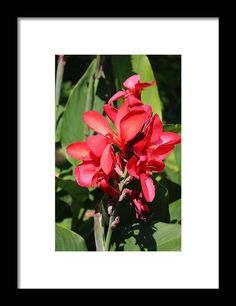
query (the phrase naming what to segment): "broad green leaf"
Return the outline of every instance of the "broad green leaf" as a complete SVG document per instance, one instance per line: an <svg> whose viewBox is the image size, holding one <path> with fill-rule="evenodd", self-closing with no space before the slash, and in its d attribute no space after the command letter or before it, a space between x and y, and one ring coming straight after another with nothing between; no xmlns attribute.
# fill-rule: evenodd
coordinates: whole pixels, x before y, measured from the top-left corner
<svg viewBox="0 0 236 306"><path fill-rule="evenodd" d="M181 144L177 144L179 145L176 145L174 152L175 156L175 159L176 163L180 170L181 172Z"/></svg>
<svg viewBox="0 0 236 306"><path fill-rule="evenodd" d="M112 64L113 72L115 77L115 81L116 89L117 91L121 90L123 86L123 82L133 74L134 74L133 71L131 64L131 56L129 55L113 55L112 58Z"/></svg>
<svg viewBox="0 0 236 306"><path fill-rule="evenodd" d="M165 169L167 176L171 181L180 185L181 185L181 151L180 144L177 144L173 152L169 155L165 161L166 166Z"/></svg>
<svg viewBox="0 0 236 306"><path fill-rule="evenodd" d="M74 87L70 95L66 105L65 110L63 117L61 132L61 142L64 152L67 146L72 143L78 141L84 141L85 139L86 125L82 119L82 115L86 110L86 104L88 92L88 87L90 79L94 76L95 71L96 67L96 59L94 59L90 65L85 73ZM66 154L67 158L73 165L77 165L79 162L71 158Z"/></svg>
<svg viewBox="0 0 236 306"><path fill-rule="evenodd" d="M181 251L181 225L177 224L171 224L153 221L153 222L142 223L138 223L131 225L122 227L113 231L111 240L110 251Z"/></svg>
<svg viewBox="0 0 236 306"><path fill-rule="evenodd" d="M56 223L55 232L55 250L58 251L87 251L87 249L85 241L81 236L69 230L64 227L57 224Z"/></svg>
<svg viewBox="0 0 236 306"><path fill-rule="evenodd" d="M181 219L181 199L178 200L174 202L169 204L169 210L171 222L176 221L180 221Z"/></svg>
<svg viewBox="0 0 236 306"><path fill-rule="evenodd" d="M165 132L170 132L181 133L181 125L179 124L164 124L163 128Z"/></svg>
<svg viewBox="0 0 236 306"><path fill-rule="evenodd" d="M96 95L94 100L93 109L102 114L103 112L104 101L101 99Z"/></svg>
<svg viewBox="0 0 236 306"><path fill-rule="evenodd" d="M74 181L68 180L64 180L60 178L56 177L56 186L61 188L66 191L71 195L73 199L78 200L81 202L85 201L88 198L89 194L88 189L80 186Z"/></svg>
<svg viewBox="0 0 236 306"><path fill-rule="evenodd" d="M60 223L59 221L58 225L61 225L59 226L63 227L69 230L71 229L72 219L73 218L67 218L63 219Z"/></svg>
<svg viewBox="0 0 236 306"><path fill-rule="evenodd" d="M150 82L154 80L155 80L154 74L149 60L147 56L145 55L131 55L131 60L133 71L141 76L141 82ZM154 85L150 87L143 90L141 95L141 99L143 103L151 105L154 114L157 113L162 119L162 107L161 102L158 91L158 87L155 83Z"/></svg>

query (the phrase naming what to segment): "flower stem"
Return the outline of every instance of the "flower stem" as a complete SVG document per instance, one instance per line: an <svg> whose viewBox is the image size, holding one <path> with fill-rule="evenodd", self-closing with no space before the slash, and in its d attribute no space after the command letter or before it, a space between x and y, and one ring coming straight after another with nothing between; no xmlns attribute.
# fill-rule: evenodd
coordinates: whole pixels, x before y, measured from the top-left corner
<svg viewBox="0 0 236 306"><path fill-rule="evenodd" d="M96 247L96 251L105 251L104 244L103 231L102 222L102 214L99 212L94 214L94 235Z"/></svg>
<svg viewBox="0 0 236 306"><path fill-rule="evenodd" d="M109 221L109 225L106 237L105 246L105 251L109 251L110 242L112 234L112 230L111 226L114 220L114 215L113 213L110 217Z"/></svg>
<svg viewBox="0 0 236 306"><path fill-rule="evenodd" d="M94 218L94 234L96 249L96 251L105 251L104 240L104 230L102 224L102 215L101 211L102 203L101 201L97 206L95 211Z"/></svg>
<svg viewBox="0 0 236 306"><path fill-rule="evenodd" d="M56 81L55 98L55 102L57 106L59 104L61 88L63 76L64 71L64 67L65 63L64 56L62 55L60 55L58 61L56 77Z"/></svg>

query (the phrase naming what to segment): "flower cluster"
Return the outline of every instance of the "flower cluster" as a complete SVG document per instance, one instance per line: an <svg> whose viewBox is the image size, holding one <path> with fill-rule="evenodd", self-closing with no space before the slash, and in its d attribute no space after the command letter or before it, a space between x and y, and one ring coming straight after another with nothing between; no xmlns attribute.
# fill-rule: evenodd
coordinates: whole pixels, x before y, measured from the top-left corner
<svg viewBox="0 0 236 306"><path fill-rule="evenodd" d="M141 91L145 88L153 85L155 81L148 83L140 83L140 75L133 75L123 83L124 89L113 95L103 109L112 122L112 126L106 118L96 111L88 111L83 114L83 119L88 126L90 128L98 134L88 136L85 142L78 142L70 144L67 148L68 155L83 162L75 168L75 177L78 184L85 187L93 187L97 186L110 196L111 204L120 201L125 197L129 197L131 203L135 208L137 218L142 218L143 211L149 211L148 203L152 202L155 197L155 186L150 174L160 172L164 169L165 165L163 161L181 140L178 134L171 132L163 132L163 125L158 115L153 115L151 106L143 104L141 100ZM142 191L133 190L127 187L130 182L134 178L140 181ZM122 98L125 99L118 110L111 103Z"/></svg>

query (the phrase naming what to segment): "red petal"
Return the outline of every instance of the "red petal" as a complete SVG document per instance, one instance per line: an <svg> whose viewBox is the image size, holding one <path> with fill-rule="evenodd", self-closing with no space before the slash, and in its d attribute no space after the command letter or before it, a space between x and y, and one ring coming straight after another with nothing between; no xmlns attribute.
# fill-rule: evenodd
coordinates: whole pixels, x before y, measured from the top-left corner
<svg viewBox="0 0 236 306"><path fill-rule="evenodd" d="M93 182L93 178L95 174L99 171L100 167L92 163L85 163L81 165L80 165L75 168L75 177L78 184L83 187L94 187L96 183L97 182Z"/></svg>
<svg viewBox="0 0 236 306"><path fill-rule="evenodd" d="M157 143L158 140L162 134L163 130L163 126L159 116L156 113L152 120L149 126L148 125L147 133L147 137L149 140L149 146Z"/></svg>
<svg viewBox="0 0 236 306"><path fill-rule="evenodd" d="M109 176L113 170L114 168L115 161L114 150L112 146L113 145L109 145L111 144L107 145L101 157L101 159L100 161L102 169L107 176Z"/></svg>
<svg viewBox="0 0 236 306"><path fill-rule="evenodd" d="M71 157L78 160L90 160L91 158L90 153L90 149L86 142L76 142L71 144L66 148L66 150L67 154Z"/></svg>
<svg viewBox="0 0 236 306"><path fill-rule="evenodd" d="M144 153L148 145L148 138L146 137L144 138L140 141L136 143L133 147L133 150L136 155L140 157L141 155L142 157L143 151Z"/></svg>
<svg viewBox="0 0 236 306"><path fill-rule="evenodd" d="M132 139L137 135L137 133L141 132L143 126L147 118L147 113L142 111L131 111L124 117L123 118L120 123L120 135L124 143L126 143Z"/></svg>
<svg viewBox="0 0 236 306"><path fill-rule="evenodd" d="M152 116L152 107L149 105L142 105L143 110L148 114L148 118Z"/></svg>
<svg viewBox="0 0 236 306"><path fill-rule="evenodd" d="M174 148L174 145L162 145L156 149L151 153L156 156L158 159L163 160L171 153Z"/></svg>
<svg viewBox="0 0 236 306"><path fill-rule="evenodd" d="M117 100L121 98L124 98L125 94L125 92L123 91L119 91L111 97L108 102L108 104L111 104L112 102Z"/></svg>
<svg viewBox="0 0 236 306"><path fill-rule="evenodd" d="M135 86L135 90L138 90L139 91L143 89L151 86L155 84L156 82L156 80L153 81L149 83L145 82L141 83L137 83Z"/></svg>
<svg viewBox="0 0 236 306"><path fill-rule="evenodd" d="M152 154L151 156L151 160L148 161L148 166L146 167L150 170L148 171L155 172L160 172L164 170L165 166L164 162L159 158L159 156L157 157Z"/></svg>
<svg viewBox="0 0 236 306"><path fill-rule="evenodd" d="M112 187L109 183L107 179L102 179L99 184L99 186L104 192L109 194L112 197L117 197L119 194L117 190Z"/></svg>
<svg viewBox="0 0 236 306"><path fill-rule="evenodd" d="M155 196L155 187L152 179L146 174L142 174L141 173L140 178L142 189L143 195L147 202L152 202Z"/></svg>
<svg viewBox="0 0 236 306"><path fill-rule="evenodd" d="M113 132L107 119L98 112L96 111L88 111L84 113L82 117L86 124L92 129L96 132L104 136L105 136L108 134L113 134Z"/></svg>
<svg viewBox="0 0 236 306"><path fill-rule="evenodd" d="M118 137L120 134L120 122L123 118L128 112L128 102L126 99L122 104L120 108L117 113L115 122L115 126L117 133Z"/></svg>
<svg viewBox="0 0 236 306"><path fill-rule="evenodd" d="M163 132L159 139L157 143L159 145L168 144L168 145L172 144L173 145L177 144L181 142L181 138L180 137L177 133L171 132Z"/></svg>
<svg viewBox="0 0 236 306"><path fill-rule="evenodd" d="M94 155L98 158L100 158L105 148L109 142L109 140L105 137L101 135L90 135L92 136L88 136L88 139L87 137L86 142L88 146Z"/></svg>
<svg viewBox="0 0 236 306"><path fill-rule="evenodd" d="M134 89L136 84L137 84L140 79L140 75L134 75L130 77L123 83L123 86L129 89Z"/></svg>
<svg viewBox="0 0 236 306"><path fill-rule="evenodd" d="M131 107L143 105L143 103L139 100L141 99L136 98L132 93L131 95L127 97L128 103L129 101L129 106Z"/></svg>
<svg viewBox="0 0 236 306"><path fill-rule="evenodd" d="M117 109L113 107L108 104L104 105L104 110L106 114L114 124L116 117L117 113Z"/></svg>
<svg viewBox="0 0 236 306"><path fill-rule="evenodd" d="M136 157L134 156L132 156L127 163L127 168L129 175L135 177L137 179L139 179L139 176L137 172L137 163L138 161Z"/></svg>

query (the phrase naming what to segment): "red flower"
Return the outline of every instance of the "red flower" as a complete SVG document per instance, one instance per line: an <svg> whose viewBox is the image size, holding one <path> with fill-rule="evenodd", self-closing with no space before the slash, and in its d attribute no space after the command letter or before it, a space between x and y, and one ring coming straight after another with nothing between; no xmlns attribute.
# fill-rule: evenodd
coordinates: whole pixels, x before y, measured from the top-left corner
<svg viewBox="0 0 236 306"><path fill-rule="evenodd" d="M113 131L109 123L106 118L99 113L95 111L88 111L83 114L83 119L90 128L101 135L108 139L109 142L114 144L119 147L122 152L125 152L126 147L127 143L135 137L142 129L145 123L149 118L150 114L142 108L138 107L129 111L128 103L126 100L121 106L116 115L114 123L115 128L116 132Z"/></svg>
<svg viewBox="0 0 236 306"><path fill-rule="evenodd" d="M163 128L162 123L158 115L156 114L147 128L145 134L144 138L133 146L133 150L136 155L134 155L128 160L127 167L129 174L137 179L140 179L143 194L147 202L153 201L155 194L155 187L153 182L150 176L153 173L160 172L164 169L165 165L162 160L166 158L171 152L176 144L180 143L181 140L178 134L170 132L163 132Z"/></svg>
<svg viewBox="0 0 236 306"><path fill-rule="evenodd" d="M127 99L129 103L129 106L133 106L142 104L141 100L140 102L141 96L141 91L145 88L149 87L156 83L156 81L155 80L150 83L141 83L139 82L140 78L140 75L134 75L130 77L123 83L124 87L128 89L120 91L119 91L111 97L109 101L108 100L108 104L111 104L112 102L121 98Z"/></svg>
<svg viewBox="0 0 236 306"><path fill-rule="evenodd" d="M139 75L134 75L130 77L123 83L124 87L128 89L120 91L119 91L111 97L107 104L104 107L104 111L114 124L115 120L118 110L115 108L111 106L111 103L121 98L124 98L128 103L129 108L132 108L132 110L138 109L146 111L151 117L152 110L150 106L148 105L144 105L140 99L141 97L141 91L145 88L151 86L157 82L155 81L154 81L150 83L139 83L140 77Z"/></svg>
<svg viewBox="0 0 236 306"><path fill-rule="evenodd" d="M67 154L73 158L79 160L83 160L83 163L75 168L75 177L77 182L80 186L87 187L95 187L96 185L100 186L106 192L113 196L118 194L118 191L108 184L108 177L114 177L114 168L116 159L115 157L114 150L110 142L107 138L100 135L92 135L87 138L86 142L79 142L73 143L67 147Z"/></svg>
<svg viewBox="0 0 236 306"><path fill-rule="evenodd" d="M163 161L181 140L179 136L175 133L169 132L163 132L163 125L158 115L152 116L152 108L148 105L144 105L140 100L141 94L141 90L154 84L156 82L146 83L139 83L140 75L134 75L126 80L123 84L126 89L120 91L113 96L104 107L106 113L113 123L114 129L106 118L96 111L88 111L83 114L83 119L88 126L95 131L99 135L93 135L88 137L85 142L77 142L72 144L67 147L67 152L70 157L84 161L75 168L75 177L78 184L84 187L93 187L97 186L110 196L110 205L112 208L118 200L122 201L124 197L129 196L135 208L137 218L145 219L142 214L149 211L148 202L152 202L155 197L155 186L151 177L152 173L157 173L163 171L165 165ZM128 188L130 182L134 177L140 181L142 191L132 190ZM119 109L112 108L111 103L120 98L124 98L124 101ZM113 146L115 146L118 151L116 154ZM129 177L125 177L128 170Z"/></svg>

